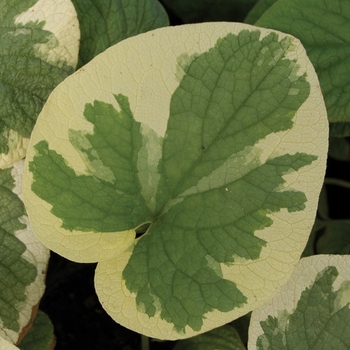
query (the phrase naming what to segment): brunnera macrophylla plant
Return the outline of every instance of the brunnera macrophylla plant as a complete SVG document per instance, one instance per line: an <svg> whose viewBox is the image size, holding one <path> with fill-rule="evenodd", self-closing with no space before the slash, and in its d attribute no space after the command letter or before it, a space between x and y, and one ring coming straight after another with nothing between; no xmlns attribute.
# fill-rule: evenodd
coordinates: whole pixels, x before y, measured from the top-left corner
<svg viewBox="0 0 350 350"><path fill-rule="evenodd" d="M292 36L275 31L242 24L221 22L158 29L123 41L104 52L59 85L50 96L33 131L26 160L24 179L24 198L33 231L44 244L64 257L79 262L98 262L95 279L96 291L104 308L117 322L137 332L159 339L187 338L222 325L257 308L273 297L289 278L303 251L313 224L324 173L327 150L328 124L324 103L316 74L300 42Z"/></svg>

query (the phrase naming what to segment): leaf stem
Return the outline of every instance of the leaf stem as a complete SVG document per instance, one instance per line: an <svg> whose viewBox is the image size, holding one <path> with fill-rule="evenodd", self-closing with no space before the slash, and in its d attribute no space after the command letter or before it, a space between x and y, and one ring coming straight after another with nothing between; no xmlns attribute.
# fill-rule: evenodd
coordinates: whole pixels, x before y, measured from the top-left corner
<svg viewBox="0 0 350 350"><path fill-rule="evenodd" d="M141 335L141 349L144 350L148 350L150 349L149 344L149 338L147 336L143 335Z"/></svg>
<svg viewBox="0 0 350 350"><path fill-rule="evenodd" d="M325 178L324 184L325 183L327 185L334 185L339 186L350 189L350 182L348 182L344 180L333 178Z"/></svg>

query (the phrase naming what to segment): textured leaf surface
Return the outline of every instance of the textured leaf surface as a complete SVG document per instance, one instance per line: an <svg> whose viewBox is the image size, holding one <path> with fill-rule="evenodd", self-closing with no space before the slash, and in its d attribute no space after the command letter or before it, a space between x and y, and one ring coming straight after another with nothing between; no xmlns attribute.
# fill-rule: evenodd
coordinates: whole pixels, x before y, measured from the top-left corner
<svg viewBox="0 0 350 350"><path fill-rule="evenodd" d="M350 260L348 256L318 255L302 259L293 273L289 281L273 299L260 308L253 311L251 321L248 346L248 350L259 349L274 349L278 350L291 349L299 350L310 349L335 349L344 350L350 348L350 311L349 307L350 299Z"/></svg>
<svg viewBox="0 0 350 350"><path fill-rule="evenodd" d="M178 341L173 349L174 350L211 350L215 349L226 350L246 350L246 348L242 342L238 333L234 328L228 325L225 325L206 333L187 339Z"/></svg>
<svg viewBox="0 0 350 350"><path fill-rule="evenodd" d="M309 57L315 68L319 78L330 122L336 124L331 129L333 135L346 136L350 135L348 123L350 122L350 28L350 0L326 0L322 1L316 0L279 0L269 8L255 24L289 33L300 39L307 51Z"/></svg>
<svg viewBox="0 0 350 350"><path fill-rule="evenodd" d="M33 133L25 177L25 200L36 235L52 249L66 257L78 261L99 261L96 273L96 288L103 305L118 322L134 330L158 338L177 338L186 337L218 327L262 304L286 281L299 258L312 226L324 172L328 130L325 111L315 73L300 43L290 36L245 25L222 23L194 25L160 29L123 41L105 52L60 85L51 96L44 108ZM135 240L135 230L143 235Z"/></svg>
<svg viewBox="0 0 350 350"><path fill-rule="evenodd" d="M77 11L81 30L81 44L79 54L79 67L85 64L98 54L102 52L109 47L127 38L150 30L169 25L169 21L166 12L160 3L156 0L87 0L83 1L79 0L72 0Z"/></svg>
<svg viewBox="0 0 350 350"><path fill-rule="evenodd" d="M56 0L52 1L36 0L6 0L1 2L0 9L0 47L1 51L0 60L0 167L8 166L18 160L24 158L30 134L43 105L51 91L65 78L74 71L77 61L79 33L79 26L73 4L68 0Z"/></svg>
<svg viewBox="0 0 350 350"><path fill-rule="evenodd" d="M28 333L24 338L19 345L20 350L47 350L52 349L55 342L54 337L54 329L52 324L49 318L46 314L39 310L37 315L31 328Z"/></svg>
<svg viewBox="0 0 350 350"><path fill-rule="evenodd" d="M23 161L18 161L13 167L0 170L0 282L0 335L4 338L16 343L24 327L26 327L31 317L32 309L39 301L44 291L45 286L44 281L46 268L48 261L48 251L34 236L29 225L24 206L21 197L21 186L23 167Z"/></svg>

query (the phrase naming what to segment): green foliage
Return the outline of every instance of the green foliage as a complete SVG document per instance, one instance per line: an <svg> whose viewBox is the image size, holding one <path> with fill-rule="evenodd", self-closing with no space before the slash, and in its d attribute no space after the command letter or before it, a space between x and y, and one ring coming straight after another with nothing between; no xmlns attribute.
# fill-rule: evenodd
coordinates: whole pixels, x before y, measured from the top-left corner
<svg viewBox="0 0 350 350"><path fill-rule="evenodd" d="M118 113L112 106L102 102L95 101L94 105L87 105L85 111L85 117L95 125L95 134L85 136L94 152L82 148L84 141L79 142L78 138L82 139L85 137L72 131L71 138L80 150L84 151L89 162L99 158L102 165L109 169L111 173L111 179L104 177L97 182L94 175L85 175L77 176L73 170L67 166L63 158L54 151L48 149L47 141L42 141L35 146L38 153L30 167L34 177L33 190L43 199L53 205L52 213L63 220L62 227L72 230L106 232L121 231L136 227L142 223L150 220L151 216L144 199L140 193L140 186L135 169L137 169L137 155L141 146L140 124L133 120L126 97L120 96L115 96L123 109ZM119 147L122 139L124 147ZM55 171L47 171L47 169L55 169Z"/></svg>
<svg viewBox="0 0 350 350"><path fill-rule="evenodd" d="M174 347L173 350L210 350L214 349L227 350L245 350L246 348L242 342L239 334L236 329L229 325L225 325L206 333L184 340L179 341Z"/></svg>
<svg viewBox="0 0 350 350"><path fill-rule="evenodd" d="M77 0L72 0L77 11L81 33L81 41L78 66L80 67L86 64L94 57L109 47L129 37L157 28L169 25L169 21L166 12L157 0L89 0L85 1Z"/></svg>
<svg viewBox="0 0 350 350"><path fill-rule="evenodd" d="M20 350L47 350L54 342L54 329L52 324L49 318L46 314L39 310L36 316L33 324L30 330L26 336L21 342L18 346Z"/></svg>
<svg viewBox="0 0 350 350"><path fill-rule="evenodd" d="M282 349L286 347L301 350L308 348L322 349L329 348L328 344L332 344L332 348L337 349L347 349L350 343L350 334L339 328L339 320L346 325L350 322L350 309L346 306L337 309L335 302L337 295L333 290L332 286L337 275L337 269L333 266L329 266L318 274L313 285L303 291L295 309L291 315L285 314L280 319L284 322L284 318L289 320L287 324L282 324L275 318L269 316L266 321L261 322L261 326L264 332L264 336L258 338L257 348L262 350L267 348ZM312 331L305 333L299 331L302 329L308 329L312 326ZM268 342L269 346L265 347Z"/></svg>
<svg viewBox="0 0 350 350"><path fill-rule="evenodd" d="M15 22L15 16L26 10L37 1L19 1L15 2L3 1L1 12L0 38L1 42L0 75L0 152L7 154L9 150L7 136L10 128L24 137L29 138L37 117L52 89L56 86L65 78L74 71L74 68L63 61L47 62L41 52L38 45L45 45L51 50L58 46L58 40L52 33L44 29L45 22L29 22L24 24Z"/></svg>
<svg viewBox="0 0 350 350"><path fill-rule="evenodd" d="M35 280L36 274L36 269L34 265L30 263L22 256L26 249L26 245L15 237L15 231L26 228L26 226L18 220L25 214L25 209L23 203L16 194L11 191L14 186L13 180L11 176L11 169L0 170L0 210L1 214L0 219L0 279L2 282L2 289L0 301L0 318L4 327L14 331L19 331L20 327L18 320L19 314L18 305L26 300L25 288Z"/></svg>
<svg viewBox="0 0 350 350"><path fill-rule="evenodd" d="M334 137L330 137L329 142L329 155L333 158L337 160L343 161L347 161L350 160L350 146L348 140L345 138Z"/></svg>
<svg viewBox="0 0 350 350"><path fill-rule="evenodd" d="M254 30L244 25L242 30L221 36L206 51L189 56L180 77L178 63L183 56L174 57L173 69L179 84L170 95L168 118L164 137L152 125L153 115L143 114L142 123L128 97L119 92L117 85L107 95L113 94L112 104L97 100L90 104L81 94L78 98L84 107L83 114L69 119L71 124L89 122L90 128L72 129L66 124L68 137L55 145L56 136L47 131L46 124L56 117L54 111L42 114L33 136L34 142L27 159L31 182L25 183L25 194L33 228L39 237L42 224L39 206L51 205L52 233L43 232L43 239L50 243L54 235L57 217L62 223L60 227L66 235L85 232L112 233L117 236L147 225L145 233L126 249L131 255L120 277L126 288L134 295L137 312L153 319L159 318L173 326L174 337L186 335L188 331L203 332L208 314L238 312L244 307L250 308L249 295L241 290L252 287L239 285L234 273L226 273L246 261L257 262L270 240L257 237L256 232L276 227L272 214L277 213L292 216L307 209L307 193L288 184L286 177L313 163L323 166L318 153L309 150L310 136L298 133L305 152L296 151L299 147L283 146L283 138L263 160L261 154L266 138L284 132L292 133L298 124L297 114L301 115L306 101L318 91L312 78L305 69L293 38ZM51 96L48 105L57 105L60 115L70 115L76 100L53 102L65 86L61 84ZM71 148L80 154L85 168L79 170L70 163L65 151ZM138 38L117 45L108 52L113 57ZM65 83L80 84L79 80L84 78L80 72ZM61 244L58 249L67 255L75 248ZM176 30L155 33L168 33L169 40L177 41ZM143 36L144 41L151 40L150 49L158 44L151 35ZM110 60L107 53L95 59L94 64L103 59ZM96 290L100 295L111 289L106 287ZM95 65L86 65L85 71L88 75ZM323 142L328 135L316 132ZM86 249L82 240L76 251ZM110 300L104 307L113 309L113 304ZM40 203L30 206L31 201L40 199ZM97 261L109 261L108 257L102 256ZM153 175L152 181L145 175L147 171ZM119 299L120 292L115 292L112 298ZM98 275L104 274L100 263ZM280 244L291 245L280 238ZM325 113L320 123L327 122ZM303 176L299 175L299 182L304 183ZM302 230L298 238L304 240ZM255 201L246 200L254 195ZM116 100L120 112L113 104ZM105 90L110 91L106 81ZM123 261L116 253L115 258Z"/></svg>
<svg viewBox="0 0 350 350"><path fill-rule="evenodd" d="M290 212L303 211L306 195L299 191L280 191L284 184L284 175L291 175L314 161L316 156L300 152L276 156L261 164L249 163L254 170L238 179L219 181L233 153L246 157L256 143L268 135L291 129L295 113L309 96L307 77L296 74L298 67L296 60L276 57L273 52L288 49L288 40L280 41L272 34L258 41L256 32L247 40L247 34L219 41L213 50L188 58L178 88L173 95L166 137L159 137L135 119L126 95L115 95L119 111L113 105L96 99L85 106L84 118L95 126L90 134L70 129L69 140L86 164L87 174L78 174L58 152L50 148L49 140L36 143L36 156L30 167L34 177L33 192L52 205L52 213L62 219L62 226L70 231L99 232L120 231L143 226L147 231L132 247L133 253L123 273L126 288L137 296L138 309L150 317L161 311L163 319L174 324L178 332L189 326L196 330L201 328L205 313L213 309L227 311L246 303L247 299L234 282L224 279L220 264L230 265L238 258L255 260L267 243L254 233L272 225L270 214L284 209ZM350 0L266 0L254 1L228 0L217 2L163 0L164 6L185 23L238 20L292 34L302 41L318 75L330 122L330 157L344 161L349 160L350 100L349 80ZM0 33L2 54L0 58L0 152L6 155L19 143L13 135L29 138L39 113L52 90L74 70L74 65L57 56L53 61L46 51L57 49L59 41L55 34L45 28L45 21L16 22L16 16L35 4L34 0L17 0L0 3ZM311 283L306 285L294 310L281 311L281 318L269 315L260 323L265 334L258 338L257 349L311 348L340 349L349 347L348 333L340 325L349 323L349 308L346 302L339 307L339 299L350 301L346 283L339 291L333 286L338 274L337 266L326 266ZM22 219L26 212L18 193L11 192L15 187L10 168L0 170L0 273L1 279L0 317L3 327L18 331L22 326L18 322L20 312L17 305L26 301L26 287L35 281L38 271L24 256L27 245L16 238L16 232L27 228ZM79 57L79 68L110 46L127 38L169 24L167 14L158 1L74 1L82 33ZM315 224L303 255L332 254L350 254L350 226L348 217L334 220L328 208L331 202L323 191ZM206 350L208 346L234 350L246 348L230 325L178 343L174 348ZM52 327L40 312L32 329L19 346L23 350L47 348L52 340ZM251 112L251 100L256 103L267 128L262 130L244 117ZM152 165L152 177L140 168L151 158L149 149L162 150L162 162ZM242 59L227 49L235 39L244 58L256 54L256 58ZM336 185L345 190L350 187L349 182L329 179L327 193ZM214 229L203 226L214 208L218 214ZM221 230L222 224L249 233L244 237ZM240 83L216 90L222 76ZM270 82L263 74L273 60L278 61ZM180 273L166 262L169 257L190 274ZM241 72L248 73L262 83L252 90L252 81ZM213 175L217 185L212 188L202 180ZM207 295L199 309L193 307L199 295ZM231 163L245 173L246 162ZM198 109L202 110L208 121L200 121ZM220 237L221 250L213 243L214 237ZM237 213L240 208L249 214L240 217ZM203 280L211 286L200 290ZM280 73L282 68L289 67L289 74ZM252 40L252 46L242 45ZM218 288L223 296L218 300ZM214 128L214 119L220 120ZM234 112L238 118L230 119ZM205 132L198 136L199 128ZM24 157L25 150L17 158Z"/></svg>
<svg viewBox="0 0 350 350"><path fill-rule="evenodd" d="M279 0L259 0L255 5L250 11L246 17L245 16L244 22L250 24L254 24L265 12L267 10L276 2Z"/></svg>
<svg viewBox="0 0 350 350"><path fill-rule="evenodd" d="M319 78L331 126L331 136L350 136L349 124L350 120L350 80L349 76L350 64L349 52L350 42L350 2L346 0L323 1L315 0L278 0L270 7L262 15L254 24L259 26L271 28L291 34L300 39L307 51L309 57L314 66Z"/></svg>
<svg viewBox="0 0 350 350"><path fill-rule="evenodd" d="M187 325L196 330L201 330L203 314L216 309L227 312L241 306L247 300L233 283L221 278L219 263L229 264L234 262L234 256L255 260L259 257L261 248L266 242L254 236L254 231L270 226L272 222L264 215L284 208L294 211L303 209L304 195L298 191L278 193L273 191L283 183L281 175L311 163L316 157L304 154L286 155L270 159L264 164L250 165L250 172L240 178L229 179L230 157L252 146L269 133L289 129L292 124L290 120L308 94L309 88L303 77L296 77L294 70L294 65L291 61L282 59L283 54L291 45L287 39L279 42L276 35L270 34L260 41L258 32L242 31L238 36L230 35L220 40L212 50L195 58L187 69L186 74L172 97L167 132L163 147L162 168L156 200L156 213L162 213L136 245L123 274L128 288L137 294L137 303L146 308L148 316L154 316L156 309L153 305L156 300L161 303L161 316L181 330ZM243 119L250 109L258 105L260 109L257 119L264 120L265 131L255 118ZM242 82L239 87L234 84L223 93L221 88L229 76ZM199 183L207 177L220 185L210 187ZM243 201L249 192L255 196L254 204ZM246 86L241 71L251 72L255 79L246 77ZM276 104L264 104L270 94L274 96ZM265 184L257 183L257 178L270 178ZM292 89L299 90L299 95L288 95ZM225 252L218 248L218 236L221 244L225 246ZM280 56L270 55L278 46ZM276 63L273 70L268 69L273 59ZM248 55L248 46L251 60L239 60ZM201 101L188 103L182 101L193 101L199 95ZM254 70L253 65L257 61L263 62ZM221 184L219 179L225 176L228 180ZM206 262L208 256L214 259L214 263ZM194 297L197 302L195 309L191 301ZM221 215L213 215L213 208L218 211ZM280 67L291 67L282 73ZM235 203L240 203L240 209L235 207ZM275 74L279 74L279 80L275 80ZM181 282L181 288L173 288ZM150 277L156 268L155 277ZM275 47L265 51L264 47ZM164 281L160 289L159 280ZM225 77L221 83L220 76ZM170 207L171 202L177 203Z"/></svg>
<svg viewBox="0 0 350 350"><path fill-rule="evenodd" d="M276 350L289 348L296 349L348 349L350 345L350 338L348 330L350 317L349 300L349 258L333 255L317 255L302 259L287 284L283 287L282 291L263 307L253 312L251 322L251 337L249 341L249 349L276 349Z"/></svg>

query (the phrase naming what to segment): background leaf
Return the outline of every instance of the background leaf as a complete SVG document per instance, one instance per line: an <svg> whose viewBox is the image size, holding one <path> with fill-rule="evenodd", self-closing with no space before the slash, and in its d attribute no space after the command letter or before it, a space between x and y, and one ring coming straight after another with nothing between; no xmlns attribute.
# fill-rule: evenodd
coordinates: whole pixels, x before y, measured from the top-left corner
<svg viewBox="0 0 350 350"><path fill-rule="evenodd" d="M330 136L333 137L348 137L350 134L350 126L348 122L338 122L330 124Z"/></svg>
<svg viewBox="0 0 350 350"><path fill-rule="evenodd" d="M33 325L26 336L21 342L18 346L20 350L49 350L54 349L55 339L53 326L49 318L46 314L39 310L37 315L33 323Z"/></svg>
<svg viewBox="0 0 350 350"><path fill-rule="evenodd" d="M330 137L329 142L329 156L337 160L344 161L349 161L350 159L350 147L349 140L345 138L334 137Z"/></svg>
<svg viewBox="0 0 350 350"><path fill-rule="evenodd" d="M211 350L215 349L226 350L245 350L246 348L243 344L238 333L234 327L227 325L215 329L209 332L184 340L178 341L172 350Z"/></svg>
<svg viewBox="0 0 350 350"><path fill-rule="evenodd" d="M323 1L313 0L279 0L268 9L254 25L271 28L291 34L300 39L305 48L310 59L318 75L331 126L331 135L342 137L350 135L349 127L350 117L350 77L348 73L350 69L350 0L327 0Z"/></svg>
<svg viewBox="0 0 350 350"><path fill-rule="evenodd" d="M51 91L65 78L72 73L77 62L79 27L73 5L68 0L42 1L28 0L14 1L6 0L1 3L0 29L0 168L9 165L24 157L30 134L43 105Z"/></svg>
<svg viewBox="0 0 350 350"><path fill-rule="evenodd" d="M44 291L45 286L44 282L49 253L47 249L33 236L21 197L21 187L23 167L23 160L16 163L10 168L0 170L0 250L0 273L1 277L0 300L0 317L2 324L0 331L0 335L4 338L16 343L25 335L26 330L24 330L35 314L37 305Z"/></svg>
<svg viewBox="0 0 350 350"><path fill-rule="evenodd" d="M315 348L316 349L348 349L350 345L349 327L350 315L349 302L350 280L349 267L350 261L348 256L319 255L301 259L290 280L272 300L260 308L253 311L251 321L248 346L248 350L261 349L281 349L292 348L298 350Z"/></svg>
<svg viewBox="0 0 350 350"><path fill-rule="evenodd" d="M265 12L268 9L278 0L259 0L255 5L249 12L248 14L244 20L244 22L250 24L254 24Z"/></svg>
<svg viewBox="0 0 350 350"><path fill-rule="evenodd" d="M79 54L79 61L78 66L81 67L98 54L102 52L109 47L129 37L161 27L169 25L168 16L161 4L156 0L87 0L83 1L79 0L72 0L77 11L81 32L81 44Z"/></svg>
<svg viewBox="0 0 350 350"><path fill-rule="evenodd" d="M317 241L316 247L318 254L350 254L350 220L331 220L326 222L321 234Z"/></svg>
<svg viewBox="0 0 350 350"><path fill-rule="evenodd" d="M249 10L253 7L257 0L219 0L215 1L205 0L194 0L190 1L182 0L163 0L162 2L169 8L179 17L183 20L184 23L208 22L217 21L242 21Z"/></svg>

